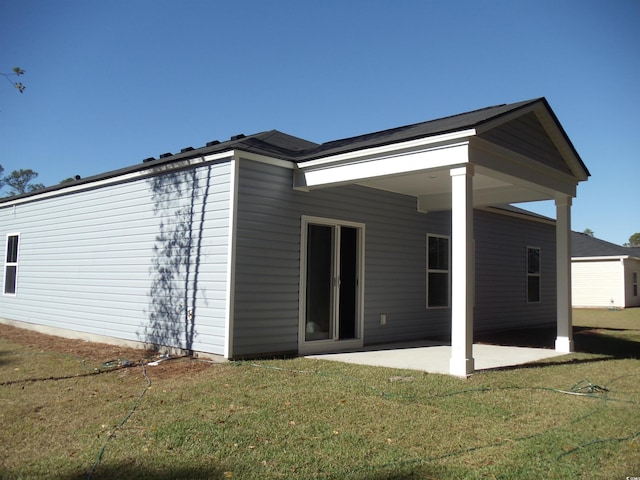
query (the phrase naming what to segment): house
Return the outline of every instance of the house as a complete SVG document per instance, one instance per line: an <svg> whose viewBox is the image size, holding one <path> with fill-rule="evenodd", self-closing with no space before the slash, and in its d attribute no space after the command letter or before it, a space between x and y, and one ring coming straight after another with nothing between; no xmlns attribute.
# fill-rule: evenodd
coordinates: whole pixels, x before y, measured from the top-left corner
<svg viewBox="0 0 640 480"><path fill-rule="evenodd" d="M585 233L572 232L572 292L573 306L579 308L624 308L640 306L640 298L638 286L640 271L640 249L620 246L594 237Z"/></svg>
<svg viewBox="0 0 640 480"><path fill-rule="evenodd" d="M452 343L451 374L463 376L474 371L473 332L556 323L556 349L572 351L570 268L570 213L578 182L587 180L589 173L545 98L538 98L331 142L318 144L274 130L165 154L122 169L0 201L0 224L7 244L0 318L19 325L68 336L122 342L138 342L233 358L337 351L393 341L449 335ZM557 223L494 206L539 200L556 202Z"/></svg>

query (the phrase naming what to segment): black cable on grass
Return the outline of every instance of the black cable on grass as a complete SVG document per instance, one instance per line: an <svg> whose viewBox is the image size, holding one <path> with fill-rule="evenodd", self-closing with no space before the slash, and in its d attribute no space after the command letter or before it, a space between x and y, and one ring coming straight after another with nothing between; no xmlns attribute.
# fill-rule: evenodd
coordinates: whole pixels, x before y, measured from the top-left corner
<svg viewBox="0 0 640 480"><path fill-rule="evenodd" d="M142 391L127 414L122 419L118 424L109 434L106 440L101 448L95 461L87 477L87 480L91 479L101 461L108 444L111 439L115 437L116 433L129 419L133 414L139 405L142 399L147 392L151 385L151 381L146 372L146 368L144 362L139 363L141 367L143 375L146 381L146 384ZM126 366L134 366L132 364Z"/></svg>
<svg viewBox="0 0 640 480"><path fill-rule="evenodd" d="M112 369L108 370L100 370L81 374L62 376L54 376L38 378L33 378L1 382L0 387L5 386L17 385L22 384L35 383L49 381L57 381L73 379L92 376L106 373L110 373L119 369Z"/></svg>
<svg viewBox="0 0 640 480"><path fill-rule="evenodd" d="M5 386L33 383L48 381L56 381L80 378L97 375L105 373L110 373L126 367L134 366L134 363L128 360L120 359L103 363L101 368L95 368L91 369L85 366L85 360L65 354L59 354L60 355L76 359L80 362L86 373L72 375L43 377L39 378L32 378L17 380L11 380L3 382L0 382L0 387Z"/></svg>
<svg viewBox="0 0 640 480"><path fill-rule="evenodd" d="M577 451L588 447L594 445L605 443L620 443L633 440L640 437L640 430L626 437L617 438L613 438L597 439L577 446L573 448L562 453L558 458L561 458L567 455L573 454Z"/></svg>

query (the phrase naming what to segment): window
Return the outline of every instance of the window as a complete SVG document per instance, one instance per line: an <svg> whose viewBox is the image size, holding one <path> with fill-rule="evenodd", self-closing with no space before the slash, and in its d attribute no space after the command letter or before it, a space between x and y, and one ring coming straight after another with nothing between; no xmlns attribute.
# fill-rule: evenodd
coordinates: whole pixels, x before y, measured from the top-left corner
<svg viewBox="0 0 640 480"><path fill-rule="evenodd" d="M427 235L427 308L449 307L450 295L450 259L449 238L443 236Z"/></svg>
<svg viewBox="0 0 640 480"><path fill-rule="evenodd" d="M633 272L632 277L633 292L633 296L638 296L638 274L637 272Z"/></svg>
<svg viewBox="0 0 640 480"><path fill-rule="evenodd" d="M541 301L540 263L541 254L540 253L540 248L534 247L527 247L527 303L537 303Z"/></svg>
<svg viewBox="0 0 640 480"><path fill-rule="evenodd" d="M15 295L16 291L17 270L18 264L18 254L19 234L7 234L5 264L4 287L4 294Z"/></svg>

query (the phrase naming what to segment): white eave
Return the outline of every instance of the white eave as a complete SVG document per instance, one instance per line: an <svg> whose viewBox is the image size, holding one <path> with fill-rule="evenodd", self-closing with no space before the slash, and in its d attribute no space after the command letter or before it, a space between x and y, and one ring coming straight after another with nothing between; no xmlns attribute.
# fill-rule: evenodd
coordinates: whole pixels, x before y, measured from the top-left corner
<svg viewBox="0 0 640 480"><path fill-rule="evenodd" d="M302 169L330 165L347 161L358 160L393 154L396 155L417 150L427 146L433 147L439 144L444 145L454 140L466 139L477 134L475 129L467 129L413 140L374 147L329 156L298 163L298 166Z"/></svg>
<svg viewBox="0 0 640 480"><path fill-rule="evenodd" d="M342 153L298 163L294 178L294 188L301 190L352 183L359 183L378 178L385 178L467 163L469 138L477 134L474 128L429 137Z"/></svg>
<svg viewBox="0 0 640 480"><path fill-rule="evenodd" d="M602 256L580 257L572 257L572 261L596 262L599 261L620 261L632 258L637 258L630 255L620 255L618 256Z"/></svg>

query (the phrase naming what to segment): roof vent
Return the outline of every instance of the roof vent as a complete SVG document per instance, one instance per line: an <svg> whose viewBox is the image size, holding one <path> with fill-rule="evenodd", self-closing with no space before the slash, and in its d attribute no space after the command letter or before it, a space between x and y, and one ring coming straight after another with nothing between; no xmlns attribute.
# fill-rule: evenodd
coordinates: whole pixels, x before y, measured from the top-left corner
<svg viewBox="0 0 640 480"><path fill-rule="evenodd" d="M216 140L208 142L207 141L206 146L209 147L214 146L220 144L220 142L219 140Z"/></svg>
<svg viewBox="0 0 640 480"><path fill-rule="evenodd" d="M246 137L245 136L244 134L243 134L239 134L231 137L230 140L233 141L239 140Z"/></svg>
<svg viewBox="0 0 640 480"><path fill-rule="evenodd" d="M155 160L155 158L153 157L149 157L144 159L143 158L143 163L145 163Z"/></svg>
<svg viewBox="0 0 640 480"><path fill-rule="evenodd" d="M81 178L81 176L79 175L75 175L75 180L80 180Z"/></svg>
<svg viewBox="0 0 640 480"><path fill-rule="evenodd" d="M188 151L193 151L194 149L194 148L190 146L190 147L183 148L181 149L181 153L190 152Z"/></svg>
<svg viewBox="0 0 640 480"><path fill-rule="evenodd" d="M173 154L170 152L166 152L168 153L164 153L159 156L159 158L164 158L171 157Z"/></svg>

